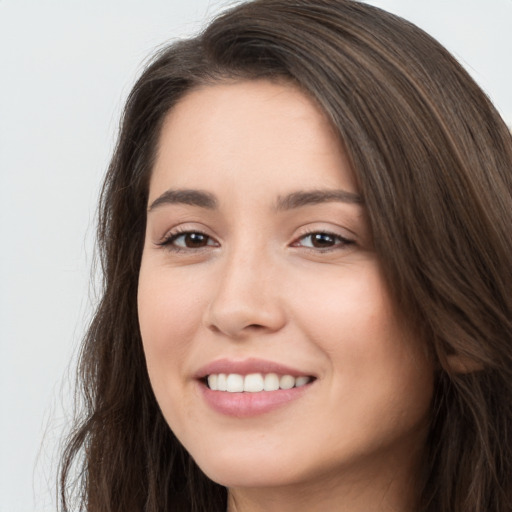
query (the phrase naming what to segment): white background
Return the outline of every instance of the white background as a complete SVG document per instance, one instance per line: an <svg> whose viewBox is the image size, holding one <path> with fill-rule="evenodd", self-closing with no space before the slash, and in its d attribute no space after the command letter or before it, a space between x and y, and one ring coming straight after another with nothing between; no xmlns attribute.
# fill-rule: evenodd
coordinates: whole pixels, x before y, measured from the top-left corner
<svg viewBox="0 0 512 512"><path fill-rule="evenodd" d="M54 480L59 440L71 410L72 361L94 302L90 284L96 200L100 183L114 143L121 106L146 57L163 42L195 32L205 20L228 4L226 0L30 0L0 0L0 379L0 512L55 511ZM369 2L406 17L431 33L453 52L492 98L506 120L512 125L512 66L512 0L373 0Z"/></svg>

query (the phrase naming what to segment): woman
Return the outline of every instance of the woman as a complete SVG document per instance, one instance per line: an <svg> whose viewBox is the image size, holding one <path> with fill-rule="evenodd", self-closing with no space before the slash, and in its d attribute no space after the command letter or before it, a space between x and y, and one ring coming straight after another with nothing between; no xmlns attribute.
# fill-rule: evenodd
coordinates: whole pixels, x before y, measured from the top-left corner
<svg viewBox="0 0 512 512"><path fill-rule="evenodd" d="M418 28L376 8L348 0L258 0L240 5L213 21L201 35L163 50L141 76L128 99L120 136L101 197L99 237L105 280L105 292L85 341L80 365L88 412L69 441L61 473L63 510L72 464L83 454L82 479L78 484L84 511L282 511L291 510L475 512L512 510L512 238L512 142L509 132L488 99L447 52Z"/></svg>

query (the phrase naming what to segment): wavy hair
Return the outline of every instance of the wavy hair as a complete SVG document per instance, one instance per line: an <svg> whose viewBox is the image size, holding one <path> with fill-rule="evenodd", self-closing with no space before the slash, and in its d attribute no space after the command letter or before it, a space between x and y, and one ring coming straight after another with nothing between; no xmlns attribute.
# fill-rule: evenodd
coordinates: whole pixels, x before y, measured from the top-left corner
<svg viewBox="0 0 512 512"><path fill-rule="evenodd" d="M435 394L418 512L510 512L512 508L512 137L490 101L452 56L440 44L411 23L371 6L352 0L256 0L240 4L216 18L197 37L177 42L159 52L141 75L128 98L116 147L102 190L99 209L98 246L103 272L103 295L83 343L78 371L84 409L66 444L60 469L61 509L95 512L225 512L227 490L206 477L179 443L162 416L149 383L137 318L137 285L145 229L148 185L160 130L165 115L190 89L227 80L289 80L318 102L331 121L349 157L366 206L377 252L394 300L437 361ZM453 354L467 362L467 371L455 371L448 361Z"/></svg>

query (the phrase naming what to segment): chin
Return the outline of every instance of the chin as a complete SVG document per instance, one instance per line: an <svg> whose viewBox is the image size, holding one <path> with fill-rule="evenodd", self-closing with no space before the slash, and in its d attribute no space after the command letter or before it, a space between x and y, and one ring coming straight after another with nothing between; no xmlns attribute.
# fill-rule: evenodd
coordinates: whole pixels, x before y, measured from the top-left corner
<svg viewBox="0 0 512 512"><path fill-rule="evenodd" d="M244 455L243 457L219 453L216 453L215 460L201 458L195 459L201 470L213 481L228 488L251 488L281 486L289 485L295 483L300 479L297 474L297 464L289 462L280 457L275 455L267 457L257 457L248 458ZM291 467L296 468L292 475L290 471Z"/></svg>

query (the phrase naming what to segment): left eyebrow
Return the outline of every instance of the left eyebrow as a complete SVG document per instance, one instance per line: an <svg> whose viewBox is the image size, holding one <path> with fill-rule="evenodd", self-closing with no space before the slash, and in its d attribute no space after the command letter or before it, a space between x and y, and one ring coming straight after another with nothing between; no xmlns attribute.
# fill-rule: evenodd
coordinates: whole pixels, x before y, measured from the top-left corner
<svg viewBox="0 0 512 512"><path fill-rule="evenodd" d="M363 200L361 196L357 194L343 190L336 190L329 189L325 190L301 191L292 193L282 197L278 197L275 206L275 211L285 211L306 206L330 202L339 202L351 204L363 204Z"/></svg>

